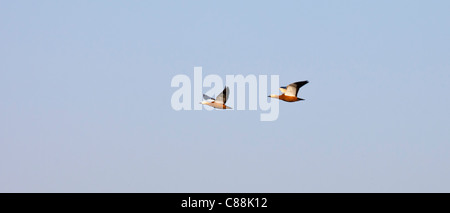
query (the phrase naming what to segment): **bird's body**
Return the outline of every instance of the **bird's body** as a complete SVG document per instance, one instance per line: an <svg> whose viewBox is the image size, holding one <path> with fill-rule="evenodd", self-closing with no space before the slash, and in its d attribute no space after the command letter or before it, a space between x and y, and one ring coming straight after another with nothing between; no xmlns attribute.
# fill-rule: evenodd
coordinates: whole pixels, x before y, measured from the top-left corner
<svg viewBox="0 0 450 213"><path fill-rule="evenodd" d="M202 104L211 106L211 107L219 109L231 109L230 107L226 106L227 105L221 103L217 103L213 101L214 102L203 101Z"/></svg>
<svg viewBox="0 0 450 213"><path fill-rule="evenodd" d="M279 95L275 95L273 94L267 97L275 98L288 102L294 102L302 100L305 100L297 97L298 91L301 87L308 83L308 81L300 81L302 82L297 82L289 84L287 87L281 87L280 90L283 94Z"/></svg>
<svg viewBox="0 0 450 213"><path fill-rule="evenodd" d="M291 96L287 96L284 94L280 95L273 95L269 97L275 98L288 102L294 102L299 101L304 99L300 99L296 97Z"/></svg>
<svg viewBox="0 0 450 213"><path fill-rule="evenodd" d="M227 87L225 87L223 91L216 97L216 99L210 97L204 94L203 95L204 99L208 100L206 101L202 101L201 104L210 106L214 108L221 109L232 109L232 108L225 105L226 102L228 98L229 92L229 88Z"/></svg>

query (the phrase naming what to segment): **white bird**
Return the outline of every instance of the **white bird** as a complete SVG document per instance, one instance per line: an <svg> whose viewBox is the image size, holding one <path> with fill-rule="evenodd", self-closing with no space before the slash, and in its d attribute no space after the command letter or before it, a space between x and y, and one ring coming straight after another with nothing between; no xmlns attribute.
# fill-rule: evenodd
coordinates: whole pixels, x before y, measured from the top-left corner
<svg viewBox="0 0 450 213"><path fill-rule="evenodd" d="M294 102L302 100L305 100L297 97L298 91L301 87L308 83L308 81L299 81L301 82L297 82L289 84L287 87L280 87L280 91L284 94L280 95L275 95L273 94L267 97L275 98L288 102Z"/></svg>
<svg viewBox="0 0 450 213"><path fill-rule="evenodd" d="M232 108L225 105L229 95L229 88L227 87L225 87L223 91L215 99L204 94L203 93L203 98L207 101L203 101L199 104L207 105L219 109L232 109Z"/></svg>

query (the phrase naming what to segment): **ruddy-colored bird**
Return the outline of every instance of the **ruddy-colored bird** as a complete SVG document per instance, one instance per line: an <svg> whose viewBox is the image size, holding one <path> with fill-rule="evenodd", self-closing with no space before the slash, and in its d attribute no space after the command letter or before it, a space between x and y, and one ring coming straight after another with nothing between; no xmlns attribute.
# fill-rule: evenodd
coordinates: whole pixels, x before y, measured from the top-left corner
<svg viewBox="0 0 450 213"><path fill-rule="evenodd" d="M294 102L303 100L305 100L297 97L298 91L301 87L308 83L308 81L299 81L301 82L297 82L289 84L287 87L280 87L280 91L284 94L280 95L277 95L273 94L267 97L275 98L288 102Z"/></svg>
<svg viewBox="0 0 450 213"><path fill-rule="evenodd" d="M229 88L227 87L225 87L223 91L215 99L204 94L203 93L203 98L207 100L206 101L202 101L201 104L206 105L219 109L232 109L232 108L225 105L229 95Z"/></svg>

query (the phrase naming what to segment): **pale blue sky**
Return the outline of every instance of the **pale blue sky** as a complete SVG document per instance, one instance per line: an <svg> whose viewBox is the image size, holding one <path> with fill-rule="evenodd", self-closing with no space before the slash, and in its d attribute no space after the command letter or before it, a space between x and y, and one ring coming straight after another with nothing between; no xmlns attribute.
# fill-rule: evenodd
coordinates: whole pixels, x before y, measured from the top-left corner
<svg viewBox="0 0 450 213"><path fill-rule="evenodd" d="M450 192L450 84L450 1L393 1L246 1L228 1L221 3L209 1L12 1L0 0L0 192ZM238 74L279 75L281 85L303 80L311 81L299 93L306 101L298 103L280 103L280 118L274 122L259 122L260 111L174 111L170 104L171 95L177 89L170 86L172 76L184 73L192 78L194 66L203 66L203 75L214 74L221 76Z"/></svg>

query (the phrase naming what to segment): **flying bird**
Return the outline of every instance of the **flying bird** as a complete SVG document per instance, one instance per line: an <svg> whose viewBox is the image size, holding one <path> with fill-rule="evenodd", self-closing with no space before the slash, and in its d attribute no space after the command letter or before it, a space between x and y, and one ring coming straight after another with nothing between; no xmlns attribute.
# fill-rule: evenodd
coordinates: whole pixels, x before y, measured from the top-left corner
<svg viewBox="0 0 450 213"><path fill-rule="evenodd" d="M225 87L223 91L215 99L204 94L203 93L203 98L207 101L203 101L199 103L201 104L206 105L219 109L232 109L232 108L225 105L229 95L229 88L227 87Z"/></svg>
<svg viewBox="0 0 450 213"><path fill-rule="evenodd" d="M308 83L308 81L299 81L301 82L297 82L289 84L287 87L280 87L280 91L284 94L280 95L277 95L273 94L267 97L275 98L288 102L294 102L303 100L305 100L297 97L298 91L301 87Z"/></svg>

